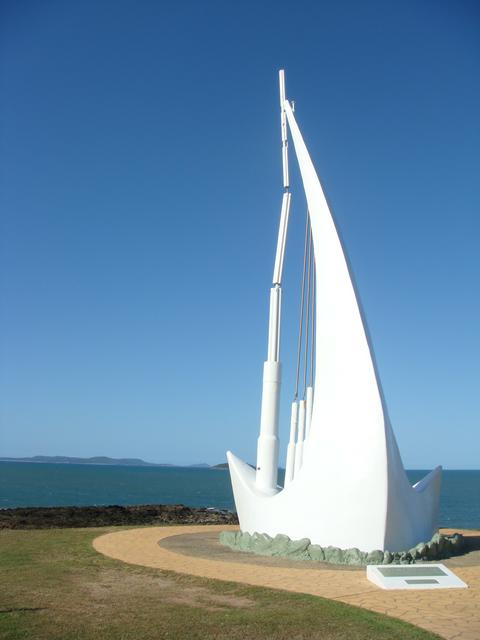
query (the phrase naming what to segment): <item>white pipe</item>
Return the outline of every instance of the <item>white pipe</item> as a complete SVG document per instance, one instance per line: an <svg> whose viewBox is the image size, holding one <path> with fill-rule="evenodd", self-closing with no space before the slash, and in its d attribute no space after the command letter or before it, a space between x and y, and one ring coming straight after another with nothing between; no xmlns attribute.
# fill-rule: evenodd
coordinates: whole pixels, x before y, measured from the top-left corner
<svg viewBox="0 0 480 640"><path fill-rule="evenodd" d="M271 289L270 300L268 355L267 360L264 364L261 413L260 430L257 446L257 460L256 481L257 489L270 494L277 493L279 441L278 436L279 404L281 381L281 365L279 360L281 295L281 287L277 285Z"/></svg>
<svg viewBox="0 0 480 640"><path fill-rule="evenodd" d="M289 188L289 177L288 154L288 143L289 142L285 141L282 146L282 155L283 177L283 183L285 189ZM282 113L281 119L282 121L282 130L285 129L286 131L286 118L285 113Z"/></svg>
<svg viewBox="0 0 480 640"><path fill-rule="evenodd" d="M269 325L268 346L268 353L267 360L271 362L275 362L279 360L280 330L281 300L281 293L282 291L279 285L277 285L271 288L270 297Z"/></svg>
<svg viewBox="0 0 480 640"><path fill-rule="evenodd" d="M278 430L279 402L279 396L281 381L281 362L275 362L265 361L264 366L260 433L257 444L257 455L256 484L258 489L266 493L272 494L277 492L278 462L278 451L279 447Z"/></svg>
<svg viewBox="0 0 480 640"><path fill-rule="evenodd" d="M286 190L289 186L289 178L288 155L288 142L287 125L285 109L285 102L286 98L285 89L285 77L284 70L280 70L279 73L280 97L281 115L281 124L282 146L282 156L283 178L283 185Z"/></svg>
<svg viewBox="0 0 480 640"><path fill-rule="evenodd" d="M286 486L293 480L294 476L295 454L295 444L298 420L298 403L293 401L291 409L290 437L287 449L287 453L284 485Z"/></svg>
<svg viewBox="0 0 480 640"><path fill-rule="evenodd" d="M305 434L306 403L304 399L299 402L298 432L297 442L295 449L295 459L294 472L295 476L299 471L302 465L303 461L303 449Z"/></svg>
<svg viewBox="0 0 480 640"><path fill-rule="evenodd" d="M286 242L290 211L291 195L288 191L283 194L279 229L277 242L277 246L273 276L273 284L280 284L282 280L284 260L286 246Z"/></svg>
<svg viewBox="0 0 480 640"><path fill-rule="evenodd" d="M306 439L309 436L311 423L313 406L313 387L309 386L306 389L306 430L305 428Z"/></svg>
<svg viewBox="0 0 480 640"><path fill-rule="evenodd" d="M280 99L280 105L282 110L284 110L284 103L286 98L285 81L285 73L283 69L279 70L279 77Z"/></svg>

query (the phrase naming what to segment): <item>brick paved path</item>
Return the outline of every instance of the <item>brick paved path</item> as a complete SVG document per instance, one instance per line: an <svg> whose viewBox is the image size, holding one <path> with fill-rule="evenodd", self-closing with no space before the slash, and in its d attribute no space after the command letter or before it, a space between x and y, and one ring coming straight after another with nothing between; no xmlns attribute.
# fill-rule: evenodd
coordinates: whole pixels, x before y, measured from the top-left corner
<svg viewBox="0 0 480 640"><path fill-rule="evenodd" d="M219 531L238 528L216 525L212 526L188 526L150 527L114 532L97 537L93 543L94 548L101 553L124 562L203 577L221 579L259 586L311 594L337 600L399 618L439 634L449 640L480 640L480 551L473 551L467 555L444 562L469 585L469 589L421 590L415 591L383 591L367 581L364 568L342 568L320 563L303 563L233 552L222 547L216 539ZM464 535L480 536L480 532L465 532Z"/></svg>

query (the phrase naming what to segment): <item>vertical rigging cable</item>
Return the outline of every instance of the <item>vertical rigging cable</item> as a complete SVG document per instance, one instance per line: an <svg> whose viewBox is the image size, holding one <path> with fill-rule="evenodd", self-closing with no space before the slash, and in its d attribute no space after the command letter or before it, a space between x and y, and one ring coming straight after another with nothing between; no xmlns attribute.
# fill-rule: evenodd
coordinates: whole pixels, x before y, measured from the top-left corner
<svg viewBox="0 0 480 640"><path fill-rule="evenodd" d="M306 217L305 232L304 255L303 270L301 292L300 314L298 340L297 359L296 378L294 400L298 398L300 368L302 345L303 322L304 310L305 286L307 262L307 250L309 235L309 213L307 209Z"/></svg>
<svg viewBox="0 0 480 640"><path fill-rule="evenodd" d="M315 260L314 252L312 247L311 255L312 269L313 274L312 277L312 283L311 306L311 323L312 327L311 329L312 335L311 352L310 375L310 385L313 389L314 377L314 366L315 344L315 322L316 300L316 283Z"/></svg>
<svg viewBox="0 0 480 640"><path fill-rule="evenodd" d="M307 261L308 261L307 290L306 326L305 337L305 346L304 369L304 393L305 393L307 386L308 357L310 324L310 314L311 292L311 265L312 243L311 225L309 223L308 230L308 247L307 251L308 255Z"/></svg>

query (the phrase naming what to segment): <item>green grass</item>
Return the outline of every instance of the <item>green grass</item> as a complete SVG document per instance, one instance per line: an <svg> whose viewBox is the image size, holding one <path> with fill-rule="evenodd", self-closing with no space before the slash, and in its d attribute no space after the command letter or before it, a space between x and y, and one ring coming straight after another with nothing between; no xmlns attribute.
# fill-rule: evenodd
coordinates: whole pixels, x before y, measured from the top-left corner
<svg viewBox="0 0 480 640"><path fill-rule="evenodd" d="M0 638L11 640L84 640L116 639L120 640L201 639L215 638L273 640L302 640L306 639L337 640L431 640L439 637L401 621L340 603L310 596L252 587L221 581L202 579L128 565L103 557L93 550L91 542L99 534L114 529L0 530Z"/></svg>

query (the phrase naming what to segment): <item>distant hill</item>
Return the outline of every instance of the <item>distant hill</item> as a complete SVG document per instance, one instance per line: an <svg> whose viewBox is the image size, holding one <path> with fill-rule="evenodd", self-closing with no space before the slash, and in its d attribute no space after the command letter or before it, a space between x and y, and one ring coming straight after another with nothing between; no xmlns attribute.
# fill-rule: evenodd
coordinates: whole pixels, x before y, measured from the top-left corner
<svg viewBox="0 0 480 640"><path fill-rule="evenodd" d="M87 458L63 456L38 456L20 458L4 457L0 458L0 461L25 462L44 463L67 464L117 465L126 466L143 466L170 467L175 466L170 464L159 464L148 462L135 458L125 458L117 459L104 456L99 456Z"/></svg>
<svg viewBox="0 0 480 640"><path fill-rule="evenodd" d="M117 459L104 456L98 456L87 458L63 456L44 456L39 455L31 457L0 457L0 462L4 461L11 462L23 462L65 464L102 465L133 466L164 467L200 468L209 469L228 469L228 463L223 463L212 465L201 463L186 465L176 465L168 463L155 463L149 462L136 458L123 458ZM254 465L248 463L251 468L255 469Z"/></svg>
<svg viewBox="0 0 480 640"><path fill-rule="evenodd" d="M209 468L216 469L228 469L228 463L219 463L221 464L214 465ZM247 463L248 465L249 466L254 469L256 468L253 464ZM285 471L285 469L281 467L279 467L279 471Z"/></svg>

